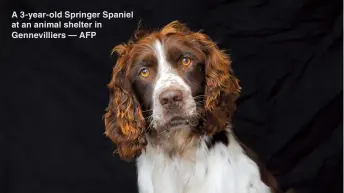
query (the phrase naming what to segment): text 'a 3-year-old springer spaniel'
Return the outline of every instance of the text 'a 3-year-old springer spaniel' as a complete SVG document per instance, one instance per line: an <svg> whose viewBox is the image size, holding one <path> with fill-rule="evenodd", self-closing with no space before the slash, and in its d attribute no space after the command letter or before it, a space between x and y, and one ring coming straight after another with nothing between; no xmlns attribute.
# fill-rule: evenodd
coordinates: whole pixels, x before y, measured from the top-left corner
<svg viewBox="0 0 344 193"><path fill-rule="evenodd" d="M119 56L113 71L113 77L108 86L110 90L110 100L105 116L106 134L116 145L121 158L127 160L136 159L137 163L139 193L268 193L277 191L276 181L254 158L247 148L237 140L231 128L231 118L235 109L235 102L240 92L238 80L233 74L229 57L223 52L203 33L190 31L184 24L174 20L159 31L137 32L132 40L127 43L116 46L114 50Z"/></svg>

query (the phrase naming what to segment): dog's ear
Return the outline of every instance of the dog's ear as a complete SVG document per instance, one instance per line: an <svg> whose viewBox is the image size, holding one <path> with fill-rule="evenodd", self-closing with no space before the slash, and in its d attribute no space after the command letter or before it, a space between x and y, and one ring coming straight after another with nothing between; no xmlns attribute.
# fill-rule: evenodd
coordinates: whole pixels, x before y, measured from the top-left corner
<svg viewBox="0 0 344 193"><path fill-rule="evenodd" d="M141 150L145 147L146 143L143 133L146 126L145 120L142 114L141 108L132 90L131 85L126 75L129 67L127 64L128 58L128 53L130 48L123 44L115 47L113 51L119 54L117 62L113 70L112 79L108 85L110 93L109 105L106 110L105 121L106 134L117 146L118 153L122 159L129 160L140 154Z"/></svg>
<svg viewBox="0 0 344 193"><path fill-rule="evenodd" d="M211 134L223 130L227 126L231 119L236 107L235 103L240 93L241 88L239 84L239 80L234 76L231 66L231 61L229 57L224 52L220 50L214 42L206 35L202 33L199 32L191 34L188 38L192 41L197 41L201 46L206 56L205 63L205 74L206 78L205 95L205 103L204 105L206 118L205 119L205 129Z"/></svg>

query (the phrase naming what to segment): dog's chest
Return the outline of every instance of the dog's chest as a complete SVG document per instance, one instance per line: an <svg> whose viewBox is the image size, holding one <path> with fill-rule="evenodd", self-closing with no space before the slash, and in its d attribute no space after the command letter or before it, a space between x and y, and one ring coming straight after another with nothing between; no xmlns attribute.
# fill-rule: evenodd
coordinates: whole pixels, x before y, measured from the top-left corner
<svg viewBox="0 0 344 193"><path fill-rule="evenodd" d="M208 151L205 144L201 145L197 150L196 155L193 159L189 159L171 158L148 147L146 152L139 157L137 162L138 172L138 184L140 193L270 193L270 188L265 185L260 179L259 169L256 164L245 155L239 145L235 143L231 143L228 147L222 144L216 144L213 148Z"/></svg>

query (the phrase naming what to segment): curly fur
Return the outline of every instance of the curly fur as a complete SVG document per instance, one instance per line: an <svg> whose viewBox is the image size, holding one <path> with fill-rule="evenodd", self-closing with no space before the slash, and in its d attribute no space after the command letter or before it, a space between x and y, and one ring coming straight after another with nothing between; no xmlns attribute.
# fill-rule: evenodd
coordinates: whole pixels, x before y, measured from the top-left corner
<svg viewBox="0 0 344 193"><path fill-rule="evenodd" d="M134 53L131 52L134 46L138 46L145 42L150 41L151 37L158 37L172 35L183 35L185 39L188 39L198 44L206 56L205 66L206 74L206 79L204 111L204 122L202 128L207 135L212 135L217 132L225 129L231 119L232 115L235 110L235 102L240 92L239 80L234 76L231 67L231 62L229 58L223 51L219 50L216 44L207 36L200 32L192 32L183 24L177 21L173 21L158 31L150 33L139 30L135 33L134 38L126 44L120 44L113 49L119 56L116 64L113 70L113 76L111 81L108 85L110 92L110 101L106 111L105 117L106 135L117 144L117 148L120 156L123 159L129 160L139 155L145 147L147 143L144 135L147 130L146 122L139 104L133 93L129 82L127 78L130 67L130 59Z"/></svg>

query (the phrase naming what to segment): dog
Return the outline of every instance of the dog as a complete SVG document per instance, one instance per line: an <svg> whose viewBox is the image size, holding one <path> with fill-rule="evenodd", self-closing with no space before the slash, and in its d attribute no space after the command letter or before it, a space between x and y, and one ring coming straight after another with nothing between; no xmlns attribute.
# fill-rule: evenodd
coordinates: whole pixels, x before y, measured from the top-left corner
<svg viewBox="0 0 344 193"><path fill-rule="evenodd" d="M279 192L276 181L273 177L256 158L253 153L238 140L232 130L231 119L236 108L235 104L241 89L240 85L231 68L231 61L228 55L223 51L204 33L191 31L186 25L178 21L173 21L159 30L153 31L137 30L132 39L128 43L118 45L112 50L118 54L118 58L113 70L112 78L108 86L110 93L109 103L104 117L106 130L105 134L116 144L118 153L123 160L136 160L138 177L138 188L140 193L266 193Z"/></svg>

